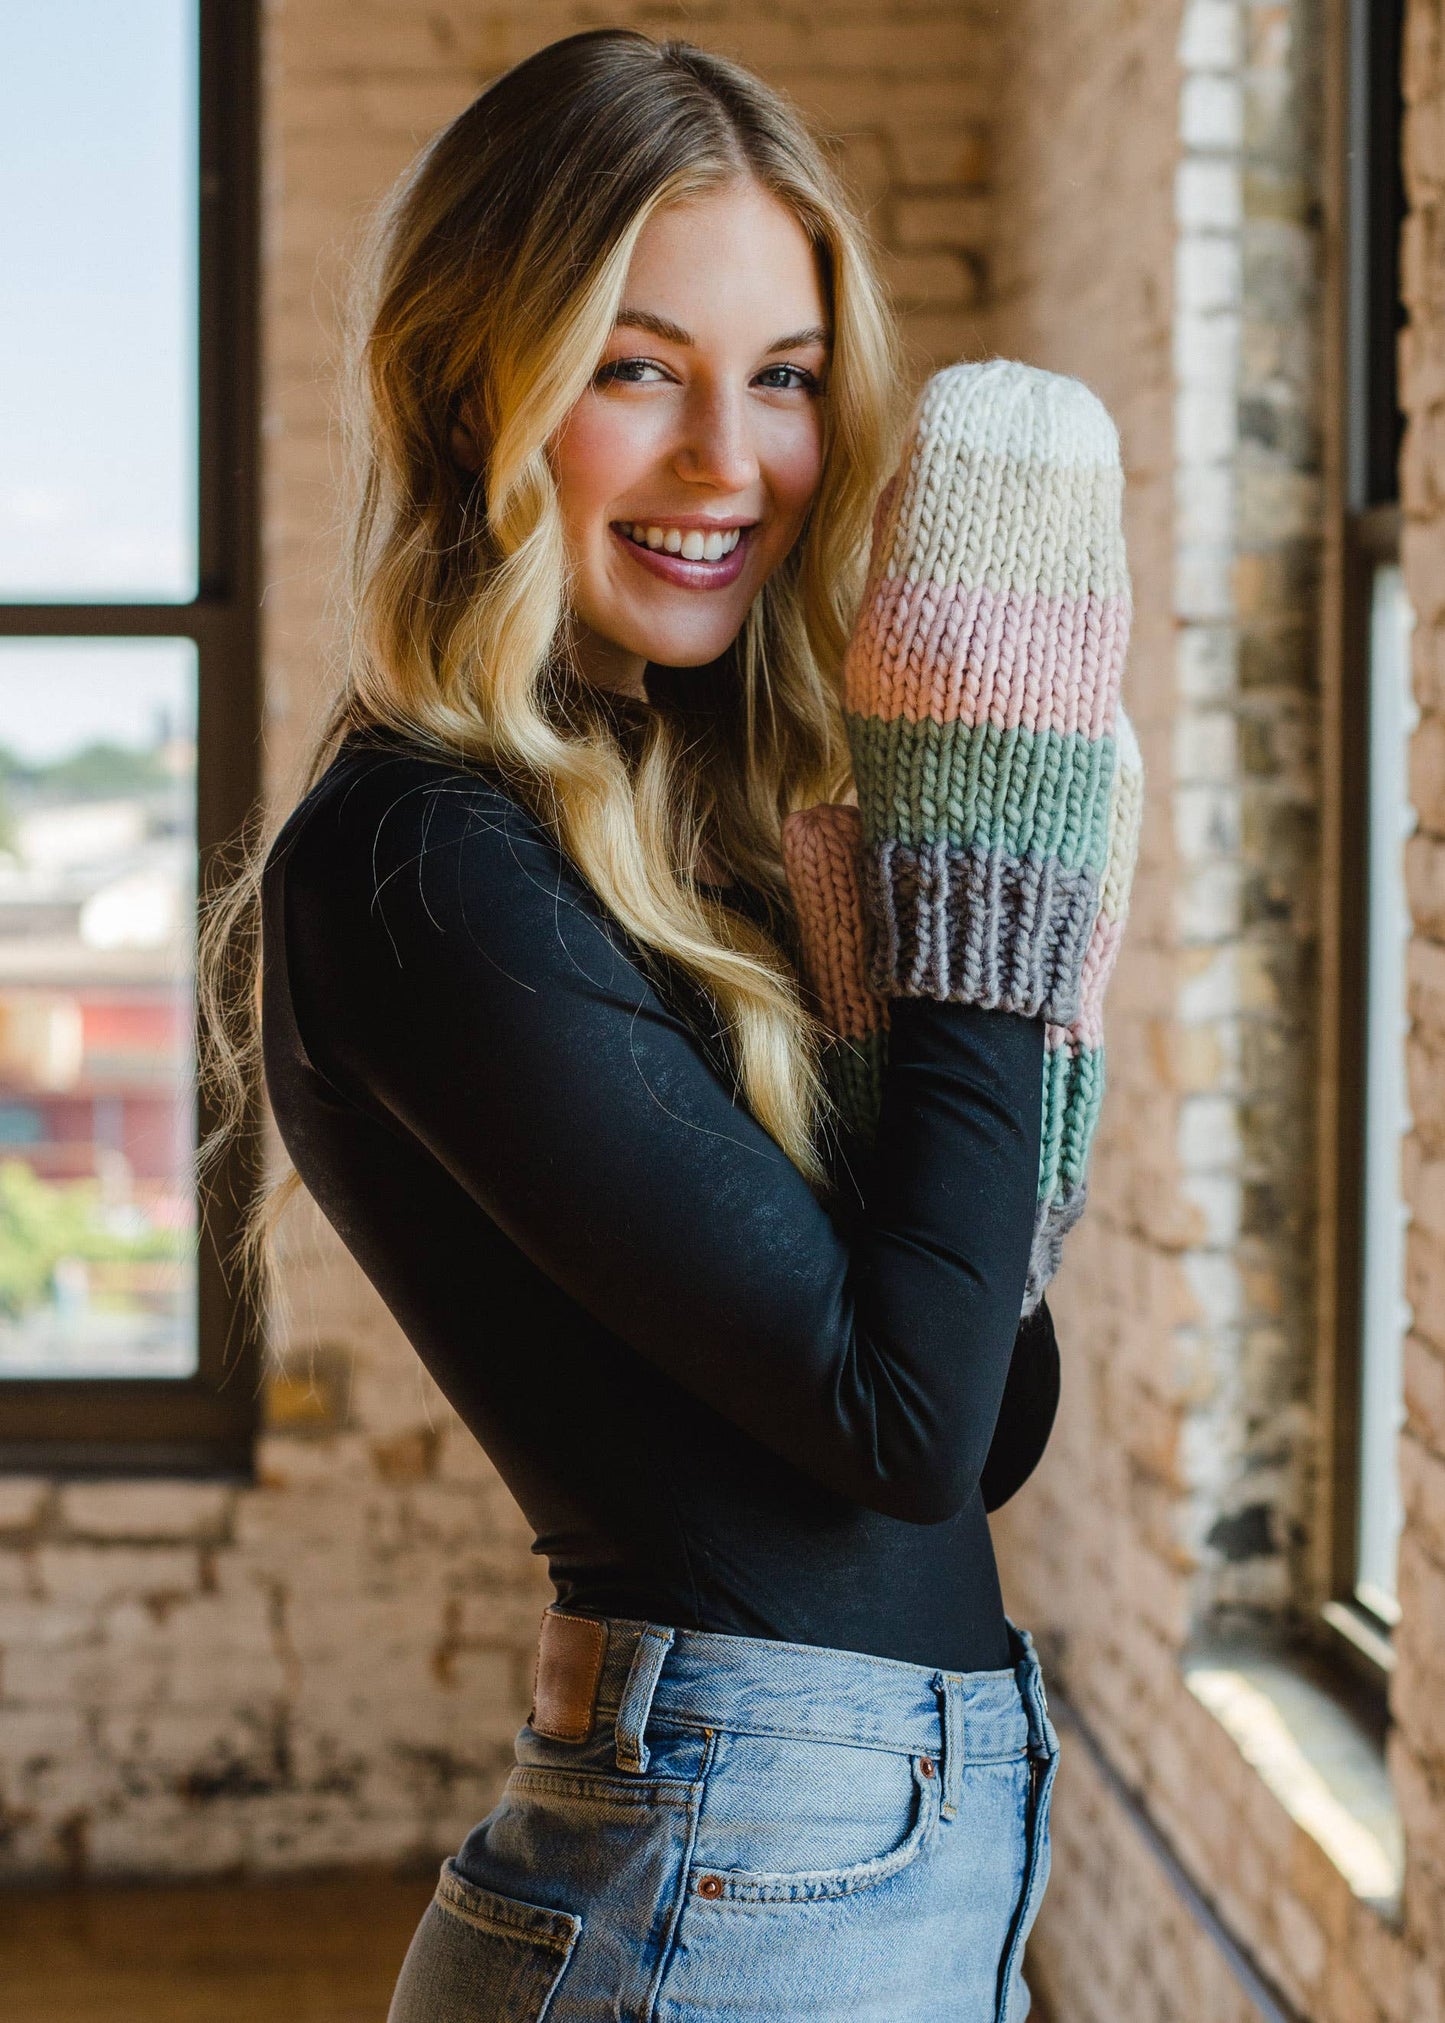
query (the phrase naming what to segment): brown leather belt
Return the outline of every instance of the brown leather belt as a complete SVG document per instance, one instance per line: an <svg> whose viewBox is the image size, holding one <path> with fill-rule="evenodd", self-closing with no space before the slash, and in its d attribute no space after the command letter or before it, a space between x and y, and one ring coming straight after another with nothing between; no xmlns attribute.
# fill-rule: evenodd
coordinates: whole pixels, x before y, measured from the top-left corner
<svg viewBox="0 0 1445 2023"><path fill-rule="evenodd" d="M542 1617L529 1726L547 1738L571 1742L590 1740L595 1722L597 1694L607 1648L607 1629L603 1622L548 1609Z"/></svg>

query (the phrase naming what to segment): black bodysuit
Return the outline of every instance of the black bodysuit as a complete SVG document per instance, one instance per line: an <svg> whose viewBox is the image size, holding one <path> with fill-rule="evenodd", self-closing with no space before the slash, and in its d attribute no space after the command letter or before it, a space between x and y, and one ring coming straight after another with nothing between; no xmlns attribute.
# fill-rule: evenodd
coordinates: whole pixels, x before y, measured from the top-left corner
<svg viewBox="0 0 1445 2023"><path fill-rule="evenodd" d="M665 984L534 817L490 773L445 764L394 740L352 738L282 831L264 874L264 1032L266 1083L284 1142L307 1185L521 1505L566 1607L853 1650L954 1670L1011 1663L986 1511L1010 1496L1041 1455L1057 1406L1058 1358L1047 1309L1017 1326L1036 1200L1044 1036L1041 1021L930 1000L894 1000L877 1147L852 1184L822 1199L739 1100L707 1022ZM763 895L725 888L760 919Z"/></svg>

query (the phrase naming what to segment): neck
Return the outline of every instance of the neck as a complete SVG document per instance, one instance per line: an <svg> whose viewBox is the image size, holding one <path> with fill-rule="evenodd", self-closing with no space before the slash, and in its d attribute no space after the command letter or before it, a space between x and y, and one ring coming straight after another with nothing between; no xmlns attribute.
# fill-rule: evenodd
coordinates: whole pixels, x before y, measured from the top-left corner
<svg viewBox="0 0 1445 2023"><path fill-rule="evenodd" d="M579 624L576 629L573 650L577 667L584 677L595 686L642 703L649 702L645 681L647 658L623 648Z"/></svg>

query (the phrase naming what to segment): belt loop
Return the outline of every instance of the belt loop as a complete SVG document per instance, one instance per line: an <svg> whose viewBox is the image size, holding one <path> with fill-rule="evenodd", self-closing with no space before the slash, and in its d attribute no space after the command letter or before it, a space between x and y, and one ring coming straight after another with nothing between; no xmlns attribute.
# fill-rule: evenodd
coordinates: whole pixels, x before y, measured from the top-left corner
<svg viewBox="0 0 1445 2023"><path fill-rule="evenodd" d="M1047 1695L1040 1663L1032 1634L1026 1630L1019 1630L1019 1654L1015 1667L1015 1674L1028 1719L1030 1754L1037 1759L1045 1759L1058 1753L1058 1736L1048 1711Z"/></svg>
<svg viewBox="0 0 1445 2023"><path fill-rule="evenodd" d="M648 1624L641 1629L616 1719L616 1759L619 1769L641 1774L648 1768L649 1752L643 1738L655 1691L665 1660L674 1640L674 1628Z"/></svg>
<svg viewBox="0 0 1445 2023"><path fill-rule="evenodd" d="M965 1727L961 1678L959 1674L943 1673L938 1676L937 1686L941 1700L943 1739L943 1785L940 1811L944 1818L955 1818L961 1802L965 1751Z"/></svg>

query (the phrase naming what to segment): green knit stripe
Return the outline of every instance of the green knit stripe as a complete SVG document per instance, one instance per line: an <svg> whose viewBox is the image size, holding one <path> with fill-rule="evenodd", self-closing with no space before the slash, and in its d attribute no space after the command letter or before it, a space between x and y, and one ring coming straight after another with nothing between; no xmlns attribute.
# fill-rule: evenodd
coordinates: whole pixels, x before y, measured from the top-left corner
<svg viewBox="0 0 1445 2023"><path fill-rule="evenodd" d="M1046 1050L1044 1067L1043 1124L1038 1198L1042 1201L1060 1193L1071 1193L1084 1185L1091 1144L1102 1107L1105 1082L1104 1049L1067 1045Z"/></svg>
<svg viewBox="0 0 1445 2023"><path fill-rule="evenodd" d="M1066 1044L1045 1051L1043 1075L1043 1112L1038 1198L1041 1203L1060 1195L1071 1195L1084 1187L1092 1142L1101 1112L1105 1086L1105 1049ZM839 1105L843 1124L869 1142L874 1135L882 1088L881 1079L887 1056L887 1029L880 1027L863 1039L834 1042L823 1049L823 1069L829 1087Z"/></svg>
<svg viewBox="0 0 1445 2023"><path fill-rule="evenodd" d="M1118 760L1114 738L1091 740L1082 735L867 716L848 713L846 721L858 790L865 845L892 838L907 846L942 842L1017 858L1055 857L1066 870L1088 868L1102 875L1107 859L1109 813Z"/></svg>

